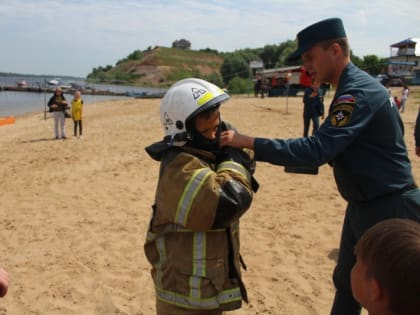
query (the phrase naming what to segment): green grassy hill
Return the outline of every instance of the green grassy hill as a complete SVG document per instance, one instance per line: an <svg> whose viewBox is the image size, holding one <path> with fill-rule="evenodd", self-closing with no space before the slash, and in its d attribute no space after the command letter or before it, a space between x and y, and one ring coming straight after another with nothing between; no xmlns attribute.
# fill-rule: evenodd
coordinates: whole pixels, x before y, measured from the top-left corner
<svg viewBox="0 0 420 315"><path fill-rule="evenodd" d="M141 52L141 58L134 60L127 58L118 62L114 67L108 66L105 68L100 67L88 75L88 80L100 82L127 83L142 86L167 87L182 78L191 77L196 77L217 80L220 76L220 67L223 62L223 58L215 53L182 49L161 47L154 47L156 48Z"/></svg>

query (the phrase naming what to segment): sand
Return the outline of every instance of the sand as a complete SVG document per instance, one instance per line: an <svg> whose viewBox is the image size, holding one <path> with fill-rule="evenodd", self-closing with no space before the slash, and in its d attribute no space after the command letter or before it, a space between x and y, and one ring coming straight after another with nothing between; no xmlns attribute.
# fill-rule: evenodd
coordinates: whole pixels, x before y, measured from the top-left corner
<svg viewBox="0 0 420 315"><path fill-rule="evenodd" d="M43 120L43 114L37 113L17 118L15 124L0 127L0 263L10 274L10 286L8 295L0 301L0 314L154 314L154 292L148 263L143 253L143 244L154 196L159 165L145 154L144 147L162 137L159 116L159 99L127 99L86 105L84 119L84 137L80 140L72 137L72 120L66 120L67 140L53 140L53 122L51 118ZM336 188L331 169L328 165L321 167L319 176L286 174L282 167L259 163L255 175L261 186L250 209L241 220L242 253L249 269L242 274L249 291L250 303L239 310L229 313L233 315L270 314L299 315L328 314L334 292L331 276L335 263L345 205ZM300 136L303 131L301 98L257 98L237 95L222 107L222 117L233 124L241 131L258 136L287 138ZM414 156L413 129L419 101L411 98L403 115L409 152L416 180L420 182L420 159Z"/></svg>

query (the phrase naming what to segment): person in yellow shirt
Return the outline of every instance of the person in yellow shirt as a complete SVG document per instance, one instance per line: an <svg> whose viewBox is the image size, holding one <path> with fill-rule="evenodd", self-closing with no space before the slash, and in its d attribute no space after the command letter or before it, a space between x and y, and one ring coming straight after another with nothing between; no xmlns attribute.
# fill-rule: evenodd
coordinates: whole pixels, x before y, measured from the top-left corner
<svg viewBox="0 0 420 315"><path fill-rule="evenodd" d="M71 105L72 117L74 124L74 136L78 138L82 136L82 119L83 105L83 101L81 97L81 92L77 90L74 94L74 98L72 101ZM79 127L79 136L77 136L77 127Z"/></svg>

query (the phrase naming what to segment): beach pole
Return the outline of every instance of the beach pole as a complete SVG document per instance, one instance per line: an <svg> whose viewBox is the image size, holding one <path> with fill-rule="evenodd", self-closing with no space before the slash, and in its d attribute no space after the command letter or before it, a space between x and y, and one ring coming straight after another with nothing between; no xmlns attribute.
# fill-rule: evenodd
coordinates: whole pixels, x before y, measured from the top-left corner
<svg viewBox="0 0 420 315"><path fill-rule="evenodd" d="M289 94L290 80L289 82L291 75L291 73L289 72L287 73L286 90L286 114L288 114L288 100Z"/></svg>

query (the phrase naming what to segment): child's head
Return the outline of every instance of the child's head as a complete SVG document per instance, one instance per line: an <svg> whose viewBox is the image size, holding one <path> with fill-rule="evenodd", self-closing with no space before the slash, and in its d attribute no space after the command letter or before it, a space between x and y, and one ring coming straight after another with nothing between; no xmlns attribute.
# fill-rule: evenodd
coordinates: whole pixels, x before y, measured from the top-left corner
<svg viewBox="0 0 420 315"><path fill-rule="evenodd" d="M77 100L81 98L81 92L79 91L75 91L74 95L74 99Z"/></svg>
<svg viewBox="0 0 420 315"><path fill-rule="evenodd" d="M161 103L160 114L165 133L165 137L171 145L180 146L187 144L194 147L210 151L218 147L218 136L220 133L220 119L219 108L222 103L229 99L229 95L224 91L212 83L200 79L192 78L188 78L177 82L167 91Z"/></svg>
<svg viewBox="0 0 420 315"><path fill-rule="evenodd" d="M351 278L353 294L356 300L368 310L370 314L378 314L409 315L418 313L420 307L420 224L414 221L406 219L389 219L379 223L367 230L358 242L355 249L357 261L352 271Z"/></svg>
<svg viewBox="0 0 420 315"><path fill-rule="evenodd" d="M193 122L195 131L203 137L208 140L215 140L219 129L220 121L220 117L219 108L218 106L210 109L204 112L199 114L195 117Z"/></svg>
<svg viewBox="0 0 420 315"><path fill-rule="evenodd" d="M55 95L59 96L63 94L61 87L57 87L55 90Z"/></svg>

